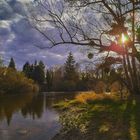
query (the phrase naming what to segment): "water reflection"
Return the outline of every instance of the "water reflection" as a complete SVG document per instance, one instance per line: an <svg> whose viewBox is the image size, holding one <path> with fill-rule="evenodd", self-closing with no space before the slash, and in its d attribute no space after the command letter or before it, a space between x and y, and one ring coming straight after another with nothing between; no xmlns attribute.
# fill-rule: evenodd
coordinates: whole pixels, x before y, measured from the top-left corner
<svg viewBox="0 0 140 140"><path fill-rule="evenodd" d="M73 95L70 94L69 96L66 94L62 96L47 96L47 94L39 94L34 96L31 94L23 94L25 95L20 95L8 96L0 97L0 140L45 140L43 139L49 140L59 131L61 126L58 120L59 120L59 115L57 111L52 108L52 104L64 99L73 98Z"/></svg>
<svg viewBox="0 0 140 140"><path fill-rule="evenodd" d="M22 107L23 108L27 103L30 103L33 98L33 94L26 94L22 95L17 95L7 96L9 95L1 97L0 98L0 121L1 121L6 118L8 126L9 124L10 126L10 122L12 118L13 113L20 111Z"/></svg>
<svg viewBox="0 0 140 140"><path fill-rule="evenodd" d="M23 116L26 117L29 115L31 116L33 120L37 118L41 118L43 111L43 107L44 101L43 103L44 97L42 96L38 96L34 97L32 101L26 104L21 110Z"/></svg>

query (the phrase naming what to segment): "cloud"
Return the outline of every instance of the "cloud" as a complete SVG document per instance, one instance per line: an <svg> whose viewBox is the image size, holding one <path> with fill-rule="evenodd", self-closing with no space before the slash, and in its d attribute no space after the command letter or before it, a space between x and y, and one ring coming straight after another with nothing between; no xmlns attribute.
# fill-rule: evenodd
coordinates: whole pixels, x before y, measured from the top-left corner
<svg viewBox="0 0 140 140"><path fill-rule="evenodd" d="M12 17L13 15L13 9L11 7L6 1L2 0L0 2L0 20L6 20Z"/></svg>
<svg viewBox="0 0 140 140"><path fill-rule="evenodd" d="M13 12L13 13L18 14L23 16L26 15L26 11L24 6L23 3L19 2L21 1L12 0L8 2L9 6L12 8Z"/></svg>
<svg viewBox="0 0 140 140"><path fill-rule="evenodd" d="M1 37L5 37L9 36L10 31L8 30L10 29L4 28L0 28L0 35Z"/></svg>
<svg viewBox="0 0 140 140"><path fill-rule="evenodd" d="M43 60L45 64L49 67L53 65L60 65L64 63L67 57L69 51L75 52L74 53L74 55L77 61L79 61L79 58L85 58L76 50L80 49L78 47L74 47L69 45L62 46L58 46L51 49L45 49L45 48L49 46L47 39L43 37L40 33L30 26L29 22L26 20L24 16L27 12L25 7L24 4L29 2L31 0L0 0L0 55L2 55L4 60L5 64L9 64L10 56L14 58L18 68L22 69L23 64L27 61L31 62L29 63L34 63L35 60ZM50 33L50 36L58 33L56 31L54 28L49 28L48 32ZM42 47L43 49L36 47L36 45ZM59 36L55 36L58 38L59 40Z"/></svg>
<svg viewBox="0 0 140 140"><path fill-rule="evenodd" d="M8 1L4 0L1 0L0 3L0 20L9 20L16 17L18 15L22 16L26 15L25 5L19 1L13 0L8 0L10 1L6 0Z"/></svg>
<svg viewBox="0 0 140 140"><path fill-rule="evenodd" d="M27 62L25 61L29 61L32 63L36 60L43 60L44 62L48 67L54 65L58 64L62 64L64 63L67 56L68 52L72 50L70 46L58 46L54 48L50 49L44 49L49 45L47 40L38 32L33 28L30 25L27 20L23 19L20 19L20 20L12 22L10 25L10 29L6 28L2 28L0 31L0 33L2 33L2 36L6 36L7 34L7 41L5 38L6 43L4 44L3 45L5 53L4 54L5 62L8 63L8 59L9 61L10 57L13 57L18 65L18 68L22 68L23 63ZM41 49L35 46L36 45L42 46L45 48L43 49ZM9 35L12 34L14 35L14 37L10 39ZM3 34L3 31L4 32L6 33Z"/></svg>

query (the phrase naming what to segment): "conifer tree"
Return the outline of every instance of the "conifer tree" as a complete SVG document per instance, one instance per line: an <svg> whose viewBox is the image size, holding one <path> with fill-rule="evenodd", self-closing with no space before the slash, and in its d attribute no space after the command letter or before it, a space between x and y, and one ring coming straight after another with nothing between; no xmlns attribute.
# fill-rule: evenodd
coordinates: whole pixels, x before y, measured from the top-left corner
<svg viewBox="0 0 140 140"><path fill-rule="evenodd" d="M12 68L12 69L16 70L15 62L13 58L11 58L9 63L8 68Z"/></svg>
<svg viewBox="0 0 140 140"><path fill-rule="evenodd" d="M47 89L50 90L51 90L51 89L53 85L53 71L49 70L47 70L46 75Z"/></svg>
<svg viewBox="0 0 140 140"><path fill-rule="evenodd" d="M45 67L45 63L44 65L43 61L39 61L39 65L42 69L44 72Z"/></svg>
<svg viewBox="0 0 140 140"><path fill-rule="evenodd" d="M3 67L3 60L1 56L0 57L0 67Z"/></svg>
<svg viewBox="0 0 140 140"><path fill-rule="evenodd" d="M64 79L67 80L76 80L78 75L77 76L76 68L76 64L73 56L71 52L70 52L67 58L66 62L64 66Z"/></svg>
<svg viewBox="0 0 140 140"><path fill-rule="evenodd" d="M43 62L41 60L38 65L37 62L35 66L34 64L33 76L33 79L39 84L43 84L45 79L45 66Z"/></svg>
<svg viewBox="0 0 140 140"><path fill-rule="evenodd" d="M31 67L28 61L23 65L23 73L24 73L26 77L30 78L31 76L31 72L30 71Z"/></svg>

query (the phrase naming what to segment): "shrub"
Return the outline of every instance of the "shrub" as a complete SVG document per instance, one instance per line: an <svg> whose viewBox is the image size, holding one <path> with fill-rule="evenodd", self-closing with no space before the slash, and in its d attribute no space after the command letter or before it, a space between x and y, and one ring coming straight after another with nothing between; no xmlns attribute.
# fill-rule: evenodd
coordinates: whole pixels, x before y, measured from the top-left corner
<svg viewBox="0 0 140 140"><path fill-rule="evenodd" d="M113 92L119 92L121 88L121 84L117 81L116 81L112 83L110 87L112 93Z"/></svg>
<svg viewBox="0 0 140 140"><path fill-rule="evenodd" d="M79 94L75 97L77 101L81 103L85 103L96 100L110 99L113 99L113 96L104 94L97 94L94 92L90 92L86 93L81 93Z"/></svg>
<svg viewBox="0 0 140 140"><path fill-rule="evenodd" d="M38 87L32 80L25 77L23 73L15 71L15 70L8 68L0 68L0 93L7 93L11 94L14 93L18 93L33 92L38 91Z"/></svg>
<svg viewBox="0 0 140 140"><path fill-rule="evenodd" d="M98 81L95 87L95 92L98 93L104 93L106 90L106 85L103 81L99 81L99 83Z"/></svg>

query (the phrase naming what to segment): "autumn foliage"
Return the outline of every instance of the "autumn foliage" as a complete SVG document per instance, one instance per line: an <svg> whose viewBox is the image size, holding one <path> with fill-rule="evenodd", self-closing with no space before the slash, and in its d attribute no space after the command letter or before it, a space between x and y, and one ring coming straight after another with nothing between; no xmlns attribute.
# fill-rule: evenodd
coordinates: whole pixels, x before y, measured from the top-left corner
<svg viewBox="0 0 140 140"><path fill-rule="evenodd" d="M109 99L113 99L113 96L105 94L97 94L93 92L87 92L89 93L84 92L86 93L81 93L79 94L75 97L76 101L80 102L81 103L86 103L92 101L98 100Z"/></svg>
<svg viewBox="0 0 140 140"><path fill-rule="evenodd" d="M29 92L38 91L38 86L35 84L34 83L31 79L26 78L23 73L22 73L10 68L0 68L0 93L2 94L9 93L7 94L24 93Z"/></svg>

